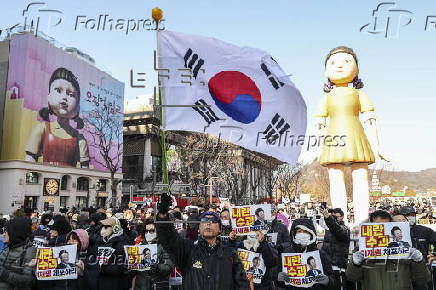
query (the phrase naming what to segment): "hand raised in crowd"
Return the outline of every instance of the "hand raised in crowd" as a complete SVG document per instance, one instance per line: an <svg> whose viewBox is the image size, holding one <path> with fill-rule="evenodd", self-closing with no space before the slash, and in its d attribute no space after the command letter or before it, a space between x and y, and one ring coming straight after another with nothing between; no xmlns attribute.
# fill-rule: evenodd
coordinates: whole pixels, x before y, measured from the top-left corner
<svg viewBox="0 0 436 290"><path fill-rule="evenodd" d="M436 256L433 254L429 254L427 257L427 264L430 265L435 261L436 261Z"/></svg>
<svg viewBox="0 0 436 290"><path fill-rule="evenodd" d="M326 286L329 284L329 280L328 276L324 275L325 274L321 274L315 277L315 282L316 284L320 284Z"/></svg>
<svg viewBox="0 0 436 290"><path fill-rule="evenodd" d="M84 266L85 268L84 264L82 260L78 260L76 263L76 265L80 271L84 272Z"/></svg>
<svg viewBox="0 0 436 290"><path fill-rule="evenodd" d="M330 217L331 214L330 213L328 210L329 209L323 209L321 212L324 217L325 218L326 218Z"/></svg>
<svg viewBox="0 0 436 290"><path fill-rule="evenodd" d="M169 209L172 204L172 199L170 195L168 194L165 194L161 195L160 201L157 207L160 214L165 215L168 213Z"/></svg>
<svg viewBox="0 0 436 290"><path fill-rule="evenodd" d="M27 266L32 267L36 266L37 264L37 259L31 259L27 264Z"/></svg>
<svg viewBox="0 0 436 290"><path fill-rule="evenodd" d="M422 254L418 249L414 248L410 248L409 253L409 259L417 263L422 262L423 258L424 258Z"/></svg>
<svg viewBox="0 0 436 290"><path fill-rule="evenodd" d="M256 234L256 238L259 242L259 243L263 241L264 241L265 238L265 234L261 231L257 231Z"/></svg>
<svg viewBox="0 0 436 290"><path fill-rule="evenodd" d="M285 282L290 282L290 278L286 272L279 272L278 275L278 281Z"/></svg>
<svg viewBox="0 0 436 290"><path fill-rule="evenodd" d="M237 239L237 235L235 231L234 230L230 232L229 235L229 239L233 241Z"/></svg>
<svg viewBox="0 0 436 290"><path fill-rule="evenodd" d="M355 251L357 252L354 252L352 257L352 261L354 265L358 266L362 265L365 259L363 253L359 251Z"/></svg>

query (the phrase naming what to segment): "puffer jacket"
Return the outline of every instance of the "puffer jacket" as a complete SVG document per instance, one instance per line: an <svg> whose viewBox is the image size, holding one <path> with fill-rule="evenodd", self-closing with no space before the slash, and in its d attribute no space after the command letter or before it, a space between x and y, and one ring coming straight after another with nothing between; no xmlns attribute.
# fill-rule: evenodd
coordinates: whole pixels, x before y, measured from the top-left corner
<svg viewBox="0 0 436 290"><path fill-rule="evenodd" d="M109 289L120 290L129 289L131 283L130 276L126 274L127 271L124 263L125 261L125 257L124 246L129 244L128 238L122 232L112 236L106 241L100 236L94 245L89 247L87 253L87 258L85 266L85 275L87 285L93 290L102 289ZM95 259L98 253L98 247L110 247L116 250L114 252L111 256L107 264L99 266Z"/></svg>
<svg viewBox="0 0 436 290"><path fill-rule="evenodd" d="M289 246L283 249L283 253L298 253L309 252L318 250L316 244L316 232L315 227L311 219L296 219L292 224L290 234L291 241ZM327 286L320 284L315 284L311 287L304 289L317 290L325 290L336 289L338 286L338 282L334 276L331 261L328 255L322 248L319 252L324 275L328 276L329 282ZM294 239L297 228L297 226L302 226L311 233L313 240L311 244L306 247L302 247L301 245L295 243ZM302 289L302 288L286 285L282 282L278 282L277 285L282 288L295 290ZM282 269L282 264L280 266Z"/></svg>
<svg viewBox="0 0 436 290"><path fill-rule="evenodd" d="M401 260L376 260L366 260L363 265L357 266L351 261L350 261L346 270L347 279L353 282L357 281L361 281L362 285L362 290L408 290L412 289L412 280L424 284L430 280L430 273L425 263L425 259L419 263L414 262L410 260L403 259Z"/></svg>
<svg viewBox="0 0 436 290"><path fill-rule="evenodd" d="M325 222L329 230L326 231L324 239L323 248L329 255L331 259L332 265L346 270L348 257L350 241L350 231L346 225L342 222L337 221L334 216L331 216L327 218L326 217Z"/></svg>
<svg viewBox="0 0 436 290"><path fill-rule="evenodd" d="M173 225L168 223L157 223L156 226L158 238L163 247L169 254L178 269L182 272L183 278L183 289L188 290L224 290L249 289L249 283L247 279L240 260L234 248L220 243L218 238L217 243L214 247L209 246L208 242L200 237L196 242L182 239L177 233ZM163 220L169 220L168 216Z"/></svg>
<svg viewBox="0 0 436 290"><path fill-rule="evenodd" d="M4 279L0 279L0 290L27 290L32 288L36 280L34 273L35 267L31 267L27 265L31 260L36 258L36 248L32 246L28 246L24 243L22 244L4 248L0 253L0 267L4 268L6 272Z"/></svg>
<svg viewBox="0 0 436 290"><path fill-rule="evenodd" d="M142 245L157 243L157 268L153 269L150 271L138 271L136 276L135 285L135 290L141 290L156 289L149 286L152 285L158 289L168 289L168 282L170 274L174 265L170 258L168 253L166 253L162 246L158 243L157 238L148 244L143 238Z"/></svg>

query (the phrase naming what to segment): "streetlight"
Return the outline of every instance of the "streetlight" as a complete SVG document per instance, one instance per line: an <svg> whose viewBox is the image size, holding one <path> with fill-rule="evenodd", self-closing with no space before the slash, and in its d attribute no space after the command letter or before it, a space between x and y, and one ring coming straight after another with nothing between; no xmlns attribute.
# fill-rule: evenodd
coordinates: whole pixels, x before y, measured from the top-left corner
<svg viewBox="0 0 436 290"><path fill-rule="evenodd" d="M211 177L209 178L208 179L208 185L204 185L209 187L209 200L210 198L209 204L212 204L212 198L213 200L212 193L212 180L215 179L222 179L218 177Z"/></svg>

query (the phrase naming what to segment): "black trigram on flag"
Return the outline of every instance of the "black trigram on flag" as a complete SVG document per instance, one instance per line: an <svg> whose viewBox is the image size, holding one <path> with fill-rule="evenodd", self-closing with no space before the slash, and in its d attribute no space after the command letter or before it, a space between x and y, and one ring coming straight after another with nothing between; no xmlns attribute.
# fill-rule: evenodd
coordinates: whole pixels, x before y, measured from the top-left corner
<svg viewBox="0 0 436 290"><path fill-rule="evenodd" d="M264 72L268 78L272 85L276 90L283 86L284 84L284 83L280 81L274 76L272 74L269 70L267 66L263 63L261 64L261 68Z"/></svg>
<svg viewBox="0 0 436 290"><path fill-rule="evenodd" d="M276 140L291 127L290 126L278 113L276 113L271 122L266 129L262 134L264 135L263 139L266 139L266 142L271 145L274 145Z"/></svg>
<svg viewBox="0 0 436 290"><path fill-rule="evenodd" d="M218 118L213 110L209 107L207 107L208 105L203 99L199 99L195 104L196 107L193 107L193 109L199 113L204 119L208 124L208 126L212 123L216 121L220 120L220 118Z"/></svg>
<svg viewBox="0 0 436 290"><path fill-rule="evenodd" d="M190 48L189 48L186 53L184 57L185 65L184 63L185 68L193 69L192 70L193 77L196 78L201 67L204 63L204 60L200 58L199 57L197 54L193 53L192 49Z"/></svg>

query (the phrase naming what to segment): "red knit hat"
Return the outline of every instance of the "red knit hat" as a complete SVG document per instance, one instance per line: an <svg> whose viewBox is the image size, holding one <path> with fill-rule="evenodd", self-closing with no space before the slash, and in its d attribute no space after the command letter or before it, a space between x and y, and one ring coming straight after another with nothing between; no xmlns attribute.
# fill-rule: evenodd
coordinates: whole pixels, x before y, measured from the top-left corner
<svg viewBox="0 0 436 290"><path fill-rule="evenodd" d="M72 231L67 235L67 242L72 233L75 233L79 239L81 247L81 250L85 250L88 248L89 244L89 239L88 232L85 230L81 229L77 229Z"/></svg>

